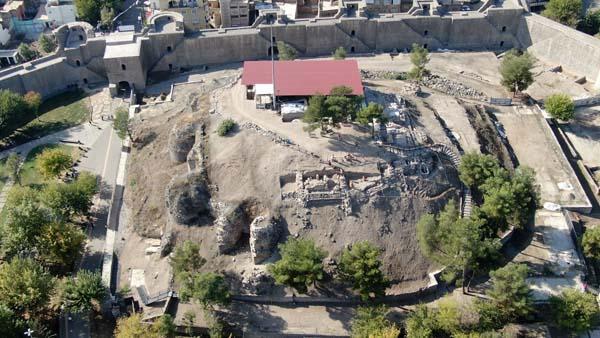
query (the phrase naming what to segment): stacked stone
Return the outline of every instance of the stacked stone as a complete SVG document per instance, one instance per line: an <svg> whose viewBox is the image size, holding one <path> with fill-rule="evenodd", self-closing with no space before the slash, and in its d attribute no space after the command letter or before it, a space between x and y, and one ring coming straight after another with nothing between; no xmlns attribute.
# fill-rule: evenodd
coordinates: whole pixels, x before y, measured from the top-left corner
<svg viewBox="0 0 600 338"><path fill-rule="evenodd" d="M261 216L257 216L250 225L250 247L253 260L255 264L259 264L271 256L281 234L277 223L275 219Z"/></svg>
<svg viewBox="0 0 600 338"><path fill-rule="evenodd" d="M469 87L465 85L449 79L442 77L438 75L428 75L422 79L422 84L428 87L442 92L452 96L469 98L477 100L486 101L487 99L485 94L473 88Z"/></svg>

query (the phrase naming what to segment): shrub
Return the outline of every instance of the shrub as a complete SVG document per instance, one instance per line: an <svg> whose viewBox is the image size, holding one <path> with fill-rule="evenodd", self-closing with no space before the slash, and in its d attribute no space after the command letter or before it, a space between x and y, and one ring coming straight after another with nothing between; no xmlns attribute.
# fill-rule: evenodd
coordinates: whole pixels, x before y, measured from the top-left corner
<svg viewBox="0 0 600 338"><path fill-rule="evenodd" d="M571 97L565 94L552 94L545 100L544 105L546 110L553 118L565 121L571 120L574 116L575 106L573 101Z"/></svg>
<svg viewBox="0 0 600 338"><path fill-rule="evenodd" d="M36 165L38 170L43 177L48 178L55 178L68 169L72 166L73 162L72 156L61 149L45 149L41 154L37 156L36 161Z"/></svg>
<svg viewBox="0 0 600 338"><path fill-rule="evenodd" d="M340 47L336 49L333 55L333 58L336 60L342 60L346 58L346 54L347 54L346 50L342 47Z"/></svg>
<svg viewBox="0 0 600 338"><path fill-rule="evenodd" d="M225 119L227 120L222 121L219 126L217 130L218 135L221 136L225 136L231 132L236 127L236 123L234 120L230 119Z"/></svg>

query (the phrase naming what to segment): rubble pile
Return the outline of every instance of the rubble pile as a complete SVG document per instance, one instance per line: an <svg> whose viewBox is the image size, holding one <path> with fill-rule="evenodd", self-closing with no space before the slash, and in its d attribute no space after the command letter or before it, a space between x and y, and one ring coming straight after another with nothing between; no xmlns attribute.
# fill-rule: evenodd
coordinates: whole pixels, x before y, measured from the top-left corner
<svg viewBox="0 0 600 338"><path fill-rule="evenodd" d="M269 130L264 129L261 127L255 124L250 122L245 122L241 127L244 129L251 130L259 134L267 137L273 141L278 144L289 145L293 145L292 141L277 134Z"/></svg>
<svg viewBox="0 0 600 338"><path fill-rule="evenodd" d="M477 100L486 101L487 99L485 94L473 88L464 85L455 81L436 75L432 75L424 76L421 82L424 86L437 90L452 96L468 98Z"/></svg>
<svg viewBox="0 0 600 338"><path fill-rule="evenodd" d="M258 268L256 268L251 271L249 276L242 275L242 289L247 293L251 294L262 295L267 294L271 292L275 285L273 278L265 271Z"/></svg>
<svg viewBox="0 0 600 338"><path fill-rule="evenodd" d="M166 188L165 196L166 204L169 215L176 223L187 225L195 225L204 217L210 214L210 193L206 181L201 173L195 171L189 173L177 176L173 178Z"/></svg>

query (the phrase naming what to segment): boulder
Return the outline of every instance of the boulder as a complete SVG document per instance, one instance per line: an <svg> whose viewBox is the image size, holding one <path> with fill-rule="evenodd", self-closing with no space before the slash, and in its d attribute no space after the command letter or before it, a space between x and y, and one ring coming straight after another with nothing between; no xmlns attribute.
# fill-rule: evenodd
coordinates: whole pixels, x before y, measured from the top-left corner
<svg viewBox="0 0 600 338"><path fill-rule="evenodd" d="M272 255L272 252L278 241L280 236L280 230L277 221L270 217L257 216L250 225L250 247L253 260L255 264L259 264Z"/></svg>
<svg viewBox="0 0 600 338"><path fill-rule="evenodd" d="M187 157L195 142L195 135L197 127L196 124L183 122L175 125L170 132L168 142L168 149L171 160L177 163L182 163L186 161Z"/></svg>
<svg viewBox="0 0 600 338"><path fill-rule="evenodd" d="M235 249L237 244L245 230L247 231L247 226L245 213L240 204L226 204L219 207L216 220L215 221L218 249L221 254L230 252Z"/></svg>
<svg viewBox="0 0 600 338"><path fill-rule="evenodd" d="M169 215L176 223L187 225L197 225L201 219L209 216L211 211L210 204L210 193L205 179L201 172L192 172L186 174L180 175L173 178L166 188L166 202Z"/></svg>

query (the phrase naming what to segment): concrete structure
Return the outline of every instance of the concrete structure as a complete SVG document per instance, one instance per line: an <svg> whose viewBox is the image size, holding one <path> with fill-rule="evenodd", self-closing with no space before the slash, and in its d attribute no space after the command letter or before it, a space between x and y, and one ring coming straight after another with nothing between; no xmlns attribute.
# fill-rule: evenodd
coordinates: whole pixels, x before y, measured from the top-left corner
<svg viewBox="0 0 600 338"><path fill-rule="evenodd" d="M208 0L150 0L150 9L156 14L167 11L177 13L182 16L184 25L186 30L195 31L208 28L209 17Z"/></svg>
<svg viewBox="0 0 600 338"><path fill-rule="evenodd" d="M248 0L209 0L209 23L213 28L232 27L237 27L248 26L250 23L250 6Z"/></svg>
<svg viewBox="0 0 600 338"><path fill-rule="evenodd" d="M115 90L120 86L143 91L149 76L209 65L253 60L268 59L271 42L271 31L275 41L283 41L294 47L302 58L328 55L341 46L351 53L385 52L410 49L414 42L431 49L505 50L515 47L528 49L540 60L562 66L564 70L600 84L600 40L537 15L528 13L517 4L506 1L501 8L488 6L482 12L452 13L441 16L424 15L423 3L415 3L408 13L390 14L371 19L360 16L349 17L346 8L333 18L300 19L292 20L278 13L276 23L265 24L271 20L263 15L250 27L217 29L186 33L183 14L171 12L162 12L150 18L148 30L141 34L96 37L88 23L76 23L60 26L55 32L59 45L57 53L48 57L0 71L0 87L23 93L29 90L39 91L45 98L73 86L108 82Z"/></svg>
<svg viewBox="0 0 600 338"><path fill-rule="evenodd" d="M48 0L45 7L46 14L49 25L53 28L56 28L62 25L74 22L76 21L76 10L74 5L73 0Z"/></svg>

